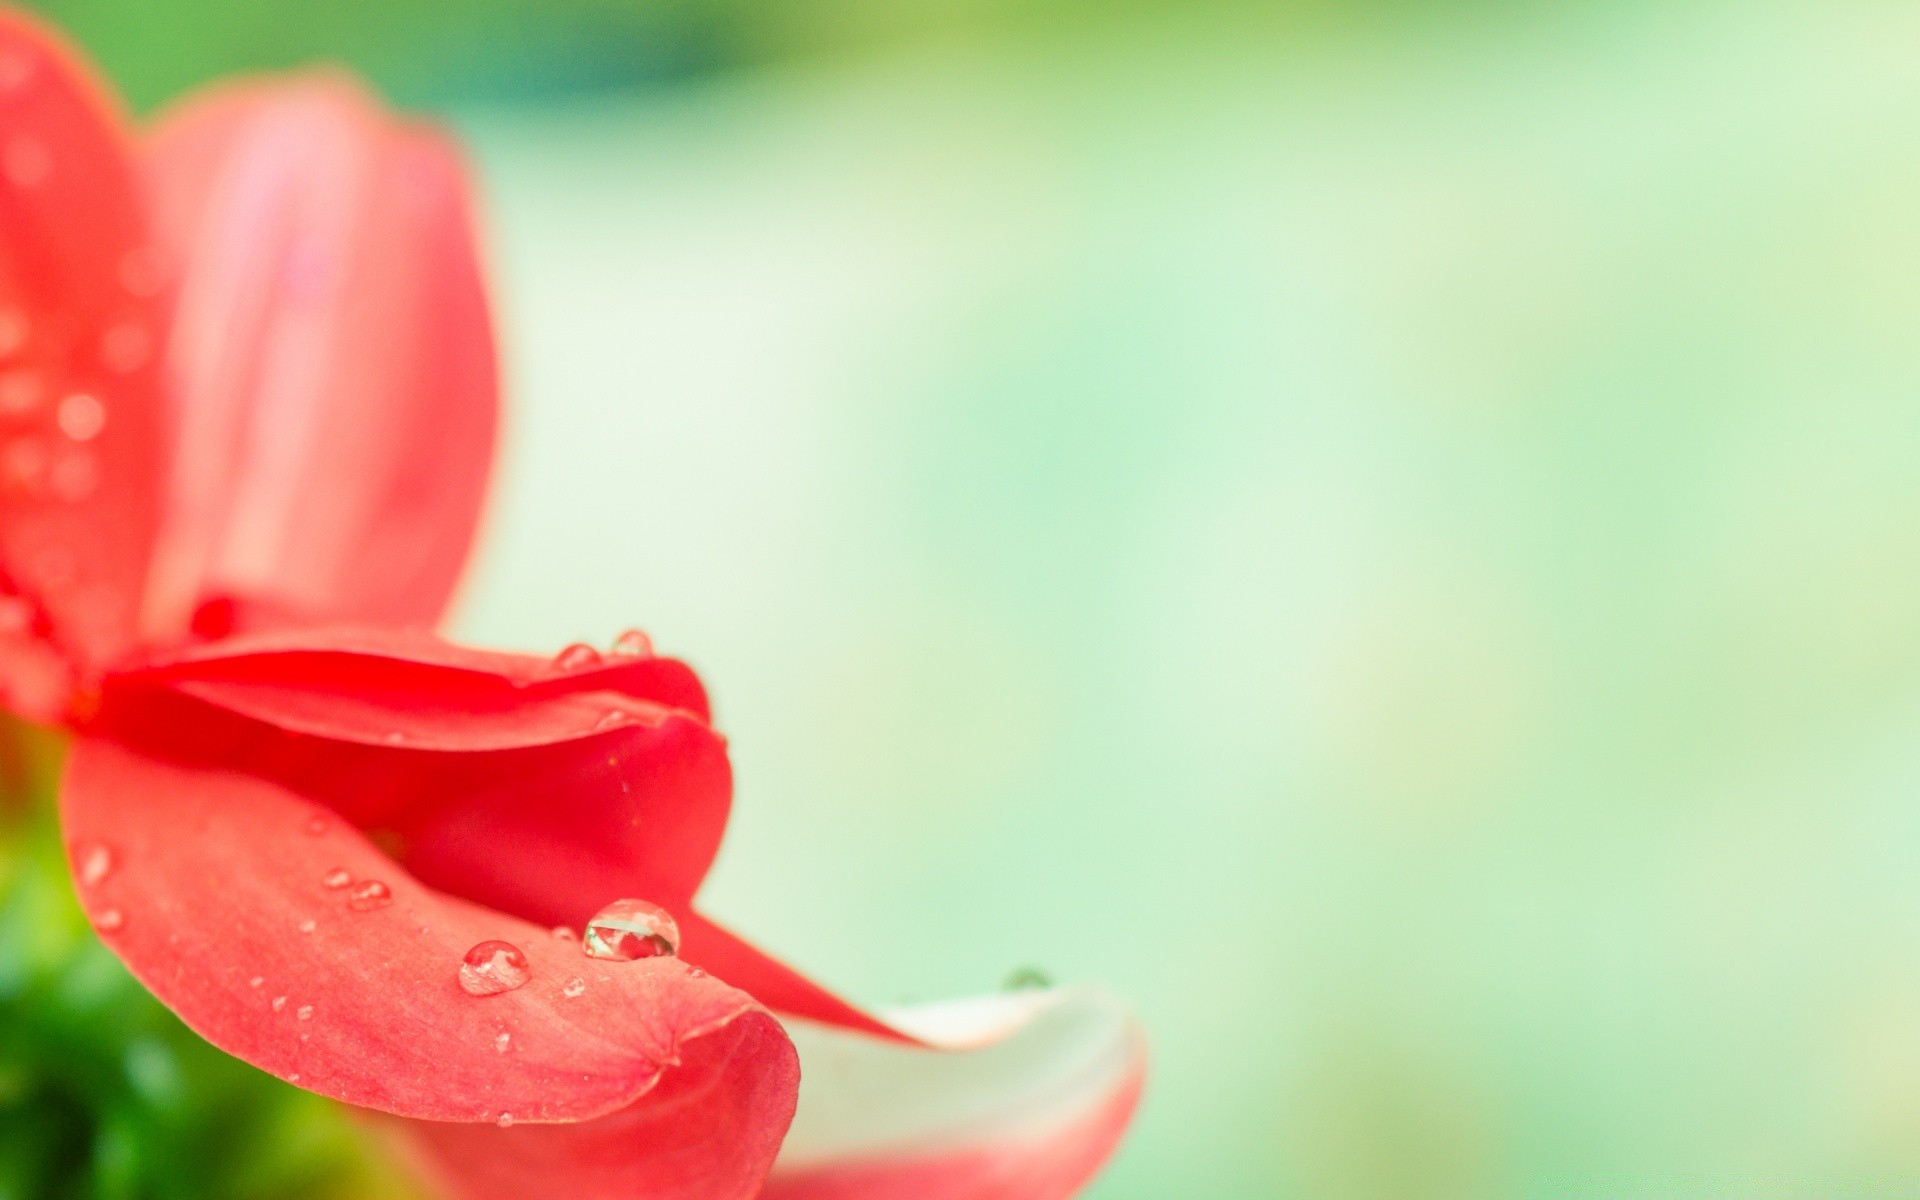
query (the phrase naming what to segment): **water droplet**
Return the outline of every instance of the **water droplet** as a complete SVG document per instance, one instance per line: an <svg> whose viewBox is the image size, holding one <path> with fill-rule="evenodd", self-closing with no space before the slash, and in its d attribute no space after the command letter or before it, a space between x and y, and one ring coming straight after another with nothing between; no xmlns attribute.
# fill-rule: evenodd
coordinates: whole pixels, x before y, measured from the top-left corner
<svg viewBox="0 0 1920 1200"><path fill-rule="evenodd" d="M286 1080L290 1083L298 1083L302 1075L296 1072L288 1075Z"/></svg>
<svg viewBox="0 0 1920 1200"><path fill-rule="evenodd" d="M627 715L623 710L611 709L603 713L594 726L595 730L608 728L621 723L626 719Z"/></svg>
<svg viewBox="0 0 1920 1200"><path fill-rule="evenodd" d="M20 309L9 307L0 310L0 355L12 355L24 347L30 328L30 324L26 313Z"/></svg>
<svg viewBox="0 0 1920 1200"><path fill-rule="evenodd" d="M43 396L43 384L41 374L29 369L19 368L0 374L0 415L12 418L25 418L39 406Z"/></svg>
<svg viewBox="0 0 1920 1200"><path fill-rule="evenodd" d="M507 1032L500 1032L495 1039L496 1052L504 1053L509 1050L511 1043L511 1035Z"/></svg>
<svg viewBox="0 0 1920 1200"><path fill-rule="evenodd" d="M524 986L531 974L525 954L514 944L500 940L488 940L474 945L464 956L459 975L460 986L471 995L485 996L498 994Z"/></svg>
<svg viewBox="0 0 1920 1200"><path fill-rule="evenodd" d="M582 643L574 643L562 649L553 660L553 664L556 668L567 671L576 671L597 665L602 661L600 653L592 646Z"/></svg>
<svg viewBox="0 0 1920 1200"><path fill-rule="evenodd" d="M137 370L147 362L152 353L152 339L145 327L136 322L129 321L111 327L102 337L100 347L101 362L112 372L126 374Z"/></svg>
<svg viewBox="0 0 1920 1200"><path fill-rule="evenodd" d="M327 832L328 824L324 817L314 816L305 823L305 832L311 836L321 836Z"/></svg>
<svg viewBox="0 0 1920 1200"><path fill-rule="evenodd" d="M612 652L617 655L632 657L651 657L653 653L653 645L648 635L639 629L628 629L620 634L612 646Z"/></svg>
<svg viewBox="0 0 1920 1200"><path fill-rule="evenodd" d="M98 913L94 919L94 923L97 929L107 932L113 932L123 928L125 921L124 914L118 908L108 908Z"/></svg>
<svg viewBox="0 0 1920 1200"><path fill-rule="evenodd" d="M303 934L311 934L316 930L317 926L316 920L310 918L301 922L298 927L299 932Z"/></svg>
<svg viewBox="0 0 1920 1200"><path fill-rule="evenodd" d="M348 906L355 911L369 911L387 906L392 903L393 898L390 888L381 881L370 879L355 885L348 894Z"/></svg>
<svg viewBox="0 0 1920 1200"><path fill-rule="evenodd" d="M256 989L262 987L264 983L264 977L260 976L254 976L249 981L249 987Z"/></svg>
<svg viewBox="0 0 1920 1200"><path fill-rule="evenodd" d="M579 977L573 977L566 982L562 989L562 994L569 998L574 998L583 994L586 989L586 985L583 979Z"/></svg>
<svg viewBox="0 0 1920 1200"><path fill-rule="evenodd" d="M106 422L106 409L102 402L91 393L76 392L64 398L57 409L56 420L61 431L72 440L82 442L91 440L99 435Z"/></svg>
<svg viewBox="0 0 1920 1200"><path fill-rule="evenodd" d="M0 634L17 634L26 633L32 626L34 614L33 606L27 601L21 598L12 596L0 596Z"/></svg>
<svg viewBox="0 0 1920 1200"><path fill-rule="evenodd" d="M98 885L111 873L115 865L114 857L109 847L102 843L91 842L75 848L76 880L84 887L90 888Z"/></svg>
<svg viewBox="0 0 1920 1200"><path fill-rule="evenodd" d="M99 485L99 467L91 452L74 447L55 459L48 474L48 485L55 495L70 502L77 502L87 499Z"/></svg>
<svg viewBox="0 0 1920 1200"><path fill-rule="evenodd" d="M30 136L18 136L7 144L4 154L4 171L9 181L22 188L34 187L44 182L51 172L52 156L45 144Z"/></svg>
<svg viewBox="0 0 1920 1200"><path fill-rule="evenodd" d="M498 1127L503 1129L511 1127L514 1119L510 1112L502 1112L497 1119L496 1123Z"/></svg>
<svg viewBox="0 0 1920 1200"><path fill-rule="evenodd" d="M346 887L354 881L350 872L345 867L337 867L328 871L322 878L323 886L330 889L338 889Z"/></svg>
<svg viewBox="0 0 1920 1200"><path fill-rule="evenodd" d="M556 926L550 931L553 938L557 940L570 942L577 940L577 934L569 926Z"/></svg>
<svg viewBox="0 0 1920 1200"><path fill-rule="evenodd" d="M0 56L0 91L14 92L25 86L31 79L35 71L34 59L23 51L10 51Z"/></svg>
<svg viewBox="0 0 1920 1200"><path fill-rule="evenodd" d="M285 1008L288 998L283 995L274 997L271 1003L271 1009L275 1012L280 1012Z"/></svg>
<svg viewBox="0 0 1920 1200"><path fill-rule="evenodd" d="M1024 966L1016 969L1003 981L1002 990L1012 991L1049 988L1053 986L1052 979L1042 970L1029 966Z"/></svg>
<svg viewBox="0 0 1920 1200"><path fill-rule="evenodd" d="M298 1008L296 1012L296 1018L301 1021L307 1021L312 1018L315 1008L311 1005L303 1005Z"/></svg>
<svg viewBox="0 0 1920 1200"><path fill-rule="evenodd" d="M385 741L389 744L402 744L406 739L406 735L404 731L395 730L388 732L385 736Z"/></svg>
<svg viewBox="0 0 1920 1200"><path fill-rule="evenodd" d="M689 977L695 979L703 979L708 977L705 971L696 967L688 967L688 973Z"/></svg>
<svg viewBox="0 0 1920 1200"><path fill-rule="evenodd" d="M10 439L0 451L0 475L13 490L31 493L37 492L44 482L49 458L47 448L37 437L23 436Z"/></svg>
<svg viewBox="0 0 1920 1200"><path fill-rule="evenodd" d="M675 921L663 908L645 901L633 899L620 899L606 906L588 922L582 944L583 951L591 957L626 961L677 954L679 932Z"/></svg>

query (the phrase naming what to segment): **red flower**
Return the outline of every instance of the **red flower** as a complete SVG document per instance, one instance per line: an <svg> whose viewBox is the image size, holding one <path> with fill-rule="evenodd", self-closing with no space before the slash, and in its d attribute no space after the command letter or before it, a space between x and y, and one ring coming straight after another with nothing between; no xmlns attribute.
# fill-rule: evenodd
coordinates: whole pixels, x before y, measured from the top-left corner
<svg viewBox="0 0 1920 1200"><path fill-rule="evenodd" d="M60 803L81 899L106 942L154 993L211 1042L303 1088L403 1117L428 1169L465 1197L621 1197L817 1197L1046 1198L1069 1194L1111 1151L1138 1095L1144 1055L1130 1018L1097 992L1023 992L904 1014L891 1026L848 1006L699 915L692 902L724 830L732 780L693 673L632 641L620 655L575 651L550 660L462 649L406 629L436 620L464 559L488 470L495 402L491 340L457 159L434 133L395 123L339 79L252 84L217 92L177 110L136 156L110 107L61 47L22 18L0 13L0 693L13 710L76 730ZM624 896L660 904L678 923L679 953L625 962L587 955L573 938L605 903Z"/></svg>

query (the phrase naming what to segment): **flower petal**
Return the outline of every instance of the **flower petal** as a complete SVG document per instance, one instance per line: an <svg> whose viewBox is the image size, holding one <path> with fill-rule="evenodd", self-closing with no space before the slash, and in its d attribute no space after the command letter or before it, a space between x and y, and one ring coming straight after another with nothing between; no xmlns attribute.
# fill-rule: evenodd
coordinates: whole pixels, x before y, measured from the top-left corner
<svg viewBox="0 0 1920 1200"><path fill-rule="evenodd" d="M534 1196L564 1196L572 1200L698 1200L757 1196L792 1113L797 1076L766 1072L757 1090L722 1086L738 1074L726 1057L738 1059L765 1053L755 1039L742 1037L729 1042L704 1037L688 1044L681 1071L670 1072L643 1102L621 1112L581 1124L509 1128L421 1122L406 1127L442 1179L444 1192L468 1200L521 1200ZM791 1051L778 1032L755 1026L754 1037L778 1039L790 1055Z"/></svg>
<svg viewBox="0 0 1920 1200"><path fill-rule="evenodd" d="M793 1075L791 1052L771 1016L745 995L670 958L618 963L592 959L538 925L428 889L320 804L273 780L217 767L166 761L104 738L82 737L74 749L62 790L62 811L84 904L106 941L142 982L209 1041L273 1074L350 1103L435 1121L573 1122L627 1109L669 1077L667 1096L696 1092L755 1115L755 1126L740 1131L743 1153L786 1124L778 1092ZM459 981L468 948L491 939L521 948L532 975L523 987L484 997L469 995ZM386 885L385 904L356 908L357 888L328 886L335 872Z"/></svg>
<svg viewBox="0 0 1920 1200"><path fill-rule="evenodd" d="M167 357L175 395L173 474L145 619L148 633L159 639L183 631L200 603L236 600L227 616L430 625L438 619L464 563L479 513L492 453L498 399L494 348L461 164L445 138L422 127L398 123L343 77L314 75L283 83L230 85L192 98L166 116L149 143L146 158L161 242L185 265Z"/></svg>
<svg viewBox="0 0 1920 1200"><path fill-rule="evenodd" d="M684 938L681 956L752 994L761 1003L787 1017L796 1017L819 1024L893 1041L918 1044L917 1038L854 1006L697 912L675 913Z"/></svg>
<svg viewBox="0 0 1920 1200"><path fill-rule="evenodd" d="M299 704L296 693L325 693L333 696L392 688L408 692L406 703L422 702L441 690L456 693L461 706L480 702L486 693L518 702L521 693L560 694L604 690L709 719L708 699L697 677L680 661L651 655L597 654L545 657L477 649L449 642L423 631L359 626L312 626L241 634L211 643L188 644L153 653L121 675L127 680L149 679L245 682L256 688L262 704ZM277 689L283 698L270 702L265 698ZM242 688L229 693L239 704ZM333 736L352 737L344 730Z"/></svg>
<svg viewBox="0 0 1920 1200"><path fill-rule="evenodd" d="M160 266L153 257L122 123L106 94L67 48L24 16L0 10L0 691L7 706L43 719L59 715L73 680L63 678L62 660L85 678L119 657L131 643L158 516L160 399L154 351L160 328Z"/></svg>
<svg viewBox="0 0 1920 1200"><path fill-rule="evenodd" d="M374 831L405 867L430 886L544 925L581 924L608 901L628 895L684 910L716 853L730 802L731 776L723 741L687 705L705 708L698 683L683 665L665 659L618 659L575 670L557 668L551 660L464 650L422 635L336 633L242 638L112 677L104 691L95 731L164 757L256 774L331 807L360 829Z"/></svg>
<svg viewBox="0 0 1920 1200"><path fill-rule="evenodd" d="M1017 992L888 1012L890 1020L941 1050L920 1049L797 1020L787 1022L801 1056L804 1081L798 1113L764 1195L765 1200L1056 1200L1076 1192L1113 1152L1137 1104L1147 1064L1144 1037L1123 1006L1096 988L1068 988L1049 991Z"/></svg>

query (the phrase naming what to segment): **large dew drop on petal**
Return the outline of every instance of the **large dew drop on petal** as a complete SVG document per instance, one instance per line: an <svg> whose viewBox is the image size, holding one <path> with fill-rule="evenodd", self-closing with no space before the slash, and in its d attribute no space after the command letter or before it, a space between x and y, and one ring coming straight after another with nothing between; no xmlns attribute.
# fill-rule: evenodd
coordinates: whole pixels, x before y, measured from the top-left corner
<svg viewBox="0 0 1920 1200"><path fill-rule="evenodd" d="M467 951L459 971L459 982L464 991L475 996L491 996L516 989L528 982L531 974L526 956L517 946L505 941L489 940L477 944Z"/></svg>
<svg viewBox="0 0 1920 1200"><path fill-rule="evenodd" d="M582 943L583 951L590 957L623 961L676 955L680 938L678 927L672 916L658 906L642 900L620 899L606 906L589 921Z"/></svg>

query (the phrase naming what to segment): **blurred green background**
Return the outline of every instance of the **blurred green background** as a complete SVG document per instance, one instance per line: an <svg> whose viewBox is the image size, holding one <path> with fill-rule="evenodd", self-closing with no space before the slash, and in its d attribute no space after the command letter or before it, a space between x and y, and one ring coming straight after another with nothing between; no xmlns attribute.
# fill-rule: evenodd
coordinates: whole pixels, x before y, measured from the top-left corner
<svg viewBox="0 0 1920 1200"><path fill-rule="evenodd" d="M642 625L706 673L740 769L736 822L707 896L715 913L865 1002L990 990L1016 966L1106 981L1140 1006L1157 1059L1137 1133L1091 1194L1099 1199L1920 1194L1920 9L1892 3L1395 4L671 3L108 4L56 3L144 105L211 70L340 55L460 126L482 174L513 392L503 478L457 633L537 649Z"/></svg>

